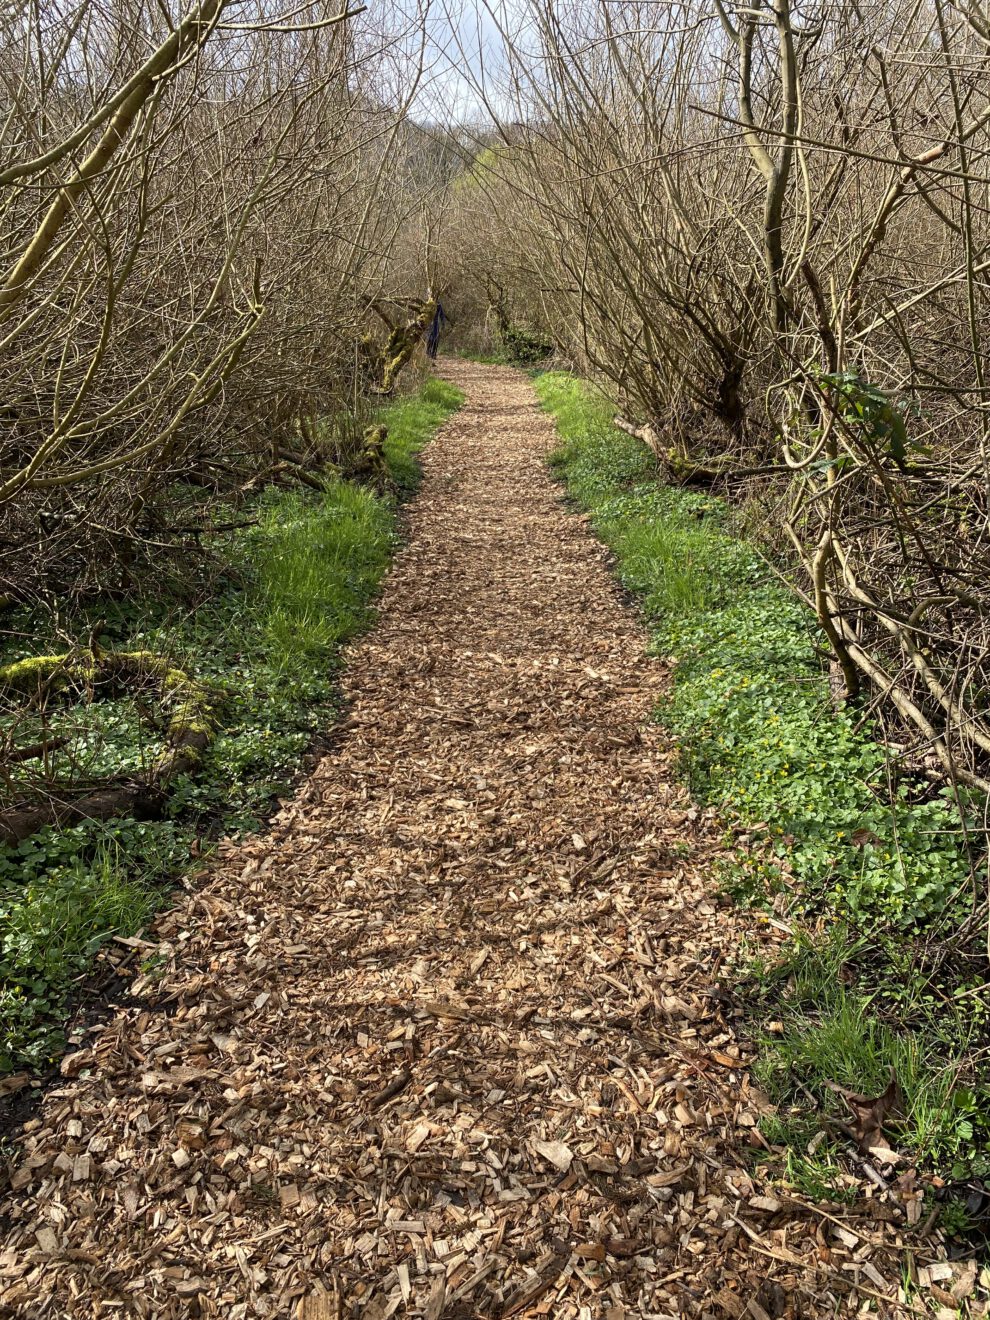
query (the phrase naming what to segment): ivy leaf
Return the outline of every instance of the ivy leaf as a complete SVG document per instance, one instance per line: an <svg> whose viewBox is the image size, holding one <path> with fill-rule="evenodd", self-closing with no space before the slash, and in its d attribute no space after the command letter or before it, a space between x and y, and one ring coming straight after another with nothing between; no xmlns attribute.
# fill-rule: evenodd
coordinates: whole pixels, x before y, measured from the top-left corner
<svg viewBox="0 0 990 1320"><path fill-rule="evenodd" d="M895 407L889 407L890 418L889 437L889 447L890 453L896 464L901 468L905 466L907 455L907 428L903 415Z"/></svg>

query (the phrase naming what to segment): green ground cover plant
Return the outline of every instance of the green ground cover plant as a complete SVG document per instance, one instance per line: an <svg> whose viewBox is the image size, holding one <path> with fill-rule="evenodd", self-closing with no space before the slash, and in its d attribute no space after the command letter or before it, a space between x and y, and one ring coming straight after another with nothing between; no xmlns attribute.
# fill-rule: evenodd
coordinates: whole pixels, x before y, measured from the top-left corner
<svg viewBox="0 0 990 1320"><path fill-rule="evenodd" d="M660 485L655 460L645 445L611 425L611 409L586 383L561 373L547 373L535 383L541 403L555 418L562 442L551 462L612 552L621 582L641 599L657 652L674 661L672 688L659 716L678 739L681 767L695 797L716 807L733 840L743 831L746 844L733 848L720 880L741 901L774 906L792 921L799 935L782 965L747 968L748 995L775 1029L764 1031L758 1077L781 1110L773 1137L792 1147L791 1174L812 1191L835 1174L832 1137L807 1156L807 1144L823 1126L833 1135L851 1115L831 1085L880 1096L894 1074L904 1099L889 1118L891 1143L950 1178L989 1173L990 1097L982 1064L987 1026L982 996L973 993L985 976L978 950L959 948L947 959L943 942L969 923L975 906L973 857L954 792L900 773L859 709L837 709L831 697L817 623L755 546L735 534L726 504L708 493Z"/></svg>
<svg viewBox="0 0 990 1320"><path fill-rule="evenodd" d="M270 488L257 497L247 526L211 538L209 571L190 602L160 595L95 601L73 627L84 638L98 620L99 644L109 649L144 649L171 657L212 691L220 724L195 773L178 778L161 819L86 821L68 828L45 827L15 847L0 847L0 1073L23 1067L42 1068L64 1047L62 1026L74 983L86 977L101 946L115 935L134 933L165 900L178 875L208 847L209 836L258 828L277 795L290 784L309 745L335 720L338 655L341 644L367 626L373 615L373 601L398 541L397 506L418 482L417 452L445 418L463 402L459 390L430 378L416 394L387 405L380 418L388 427L385 452L395 492L385 495L351 482L329 477L323 490ZM72 755L88 777L136 771L152 752L132 696L71 709L79 734L73 738ZM11 633L32 633L38 651L46 649L33 620L24 618L11 625ZM23 652L12 639L0 661L17 660Z"/></svg>

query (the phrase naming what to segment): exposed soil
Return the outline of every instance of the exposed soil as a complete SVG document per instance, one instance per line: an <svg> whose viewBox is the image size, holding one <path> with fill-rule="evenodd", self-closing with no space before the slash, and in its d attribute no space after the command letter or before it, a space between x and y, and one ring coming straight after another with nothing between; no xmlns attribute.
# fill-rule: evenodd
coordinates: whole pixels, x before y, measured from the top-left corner
<svg viewBox="0 0 990 1320"><path fill-rule="evenodd" d="M563 502L544 463L555 437L523 374L460 362L447 368L469 399L424 455L425 481L372 632L347 651L348 714L331 751L263 838L225 846L211 879L156 924L163 970L133 984L175 1013L125 1006L62 1064L63 1077L28 1124L3 1197L0 1278L3 1314L30 1317L483 1317L811 1316L855 1313L864 1303L893 1316L902 1211L891 1201L854 1222L848 1209L809 1206L759 1184L753 1171L764 1102L750 1084L726 972L745 935L751 946L781 938L771 925L731 912L709 878L713 844L670 770L671 749L650 717L665 682L664 666L644 655L645 630L610 578L604 550Z"/></svg>

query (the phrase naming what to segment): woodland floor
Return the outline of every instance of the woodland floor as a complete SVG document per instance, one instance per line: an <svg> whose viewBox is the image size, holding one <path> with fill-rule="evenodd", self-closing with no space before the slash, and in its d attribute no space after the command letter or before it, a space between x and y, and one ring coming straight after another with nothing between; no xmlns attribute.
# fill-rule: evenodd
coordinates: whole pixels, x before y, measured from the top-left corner
<svg viewBox="0 0 990 1320"><path fill-rule="evenodd" d="M457 362L445 368L468 397L424 455L425 477L373 631L348 650L345 687L350 706L330 752L264 838L225 846L213 871L147 934L154 968L137 981L138 1001L95 1030L27 1126L0 1206L0 1313L28 1317L461 1317L810 1316L853 1313L870 1300L882 1316L898 1313L888 1294L899 1230L889 1216L811 1207L760 1186L752 1169L763 1102L750 1086L727 971L740 947L780 937L722 900L709 876L715 844L671 773L671 749L651 716L666 677L584 521L567 510L544 462L555 436L522 373Z"/></svg>

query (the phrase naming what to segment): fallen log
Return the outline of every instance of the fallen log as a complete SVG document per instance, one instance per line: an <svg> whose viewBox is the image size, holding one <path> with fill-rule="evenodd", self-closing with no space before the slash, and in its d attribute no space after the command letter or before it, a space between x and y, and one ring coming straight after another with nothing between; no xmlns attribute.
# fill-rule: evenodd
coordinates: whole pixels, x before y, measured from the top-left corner
<svg viewBox="0 0 990 1320"><path fill-rule="evenodd" d="M689 459L672 447L664 447L655 428L649 425L637 425L620 416L615 416L612 423L616 428L640 440L647 445L667 472L668 478L673 484L686 485L698 485L708 488L720 483L731 483L757 477L792 472L786 464L774 464L737 468L730 467L710 468Z"/></svg>
<svg viewBox="0 0 990 1320"><path fill-rule="evenodd" d="M640 440L647 445L656 456L662 460L665 452L654 428L648 425L637 425L618 415L613 418L613 425L624 432Z"/></svg>
<svg viewBox="0 0 990 1320"><path fill-rule="evenodd" d="M672 447L664 447L654 426L646 425L636 425L617 415L612 422L617 428L645 443L658 460L672 483L681 485L692 484L711 486L719 479L719 473L691 461Z"/></svg>
<svg viewBox="0 0 990 1320"><path fill-rule="evenodd" d="M17 764L36 759L41 759L50 754L60 750L71 742L71 737L63 736L51 740L43 741L23 747L9 749L4 754L6 761L10 764Z"/></svg>
<svg viewBox="0 0 990 1320"><path fill-rule="evenodd" d="M104 819L132 813L145 818L160 814L170 781L195 769L215 735L215 721L209 689L165 658L151 651L105 652L96 651L31 657L0 668L0 691L40 700L80 687L88 690L92 697L144 683L157 688L160 706L166 717L163 746L150 767L140 775L75 796L56 789L43 803L23 805L0 812L0 841L14 846L47 824L67 826L85 819Z"/></svg>

